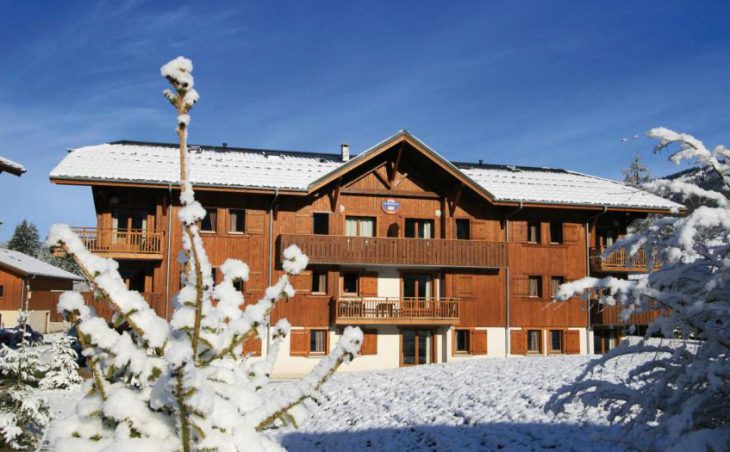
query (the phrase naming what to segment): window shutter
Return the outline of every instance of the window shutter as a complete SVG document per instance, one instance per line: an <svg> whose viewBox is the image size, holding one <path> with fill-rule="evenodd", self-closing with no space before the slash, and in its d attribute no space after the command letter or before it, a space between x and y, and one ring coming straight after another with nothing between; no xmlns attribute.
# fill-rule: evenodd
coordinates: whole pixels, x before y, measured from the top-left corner
<svg viewBox="0 0 730 452"><path fill-rule="evenodd" d="M455 355L456 354L457 342L457 331L458 330L454 329L452 331L452 336L451 351L452 355Z"/></svg>
<svg viewBox="0 0 730 452"><path fill-rule="evenodd" d="M487 222L478 220L473 220L471 223L471 239L476 240L487 240Z"/></svg>
<svg viewBox="0 0 730 452"><path fill-rule="evenodd" d="M257 272L251 271L249 274L249 279L245 283L245 295L250 297L250 296L259 294L263 294L263 282L264 280L262 272ZM256 301L255 299L251 301Z"/></svg>
<svg viewBox="0 0 730 452"><path fill-rule="evenodd" d="M483 330L473 330L473 328L470 332L470 346L471 348L470 353L473 355L487 355L487 331Z"/></svg>
<svg viewBox="0 0 730 452"><path fill-rule="evenodd" d="M252 234L261 234L264 232L265 220L265 216L264 212L247 209L245 211L245 232Z"/></svg>
<svg viewBox="0 0 730 452"><path fill-rule="evenodd" d="M360 295L363 297L377 297L377 286L378 274L373 272L366 272L360 274Z"/></svg>
<svg viewBox="0 0 730 452"><path fill-rule="evenodd" d="M297 275L293 276L291 279L292 284L296 291L302 293L306 292L307 293L311 292L312 284L312 271L305 271Z"/></svg>
<svg viewBox="0 0 730 452"><path fill-rule="evenodd" d="M469 275L456 275L455 282L455 297L460 298L465 298L473 296L473 276Z"/></svg>
<svg viewBox="0 0 730 452"><path fill-rule="evenodd" d="M567 330L564 332L565 348L565 354L580 354L580 331L574 330Z"/></svg>
<svg viewBox="0 0 730 452"><path fill-rule="evenodd" d="M528 238L527 231L528 226L526 221L513 221L509 224L511 224L511 230L512 234L511 241L516 242L526 242Z"/></svg>
<svg viewBox="0 0 730 452"><path fill-rule="evenodd" d="M309 352L309 330L290 330L290 356L308 356Z"/></svg>
<svg viewBox="0 0 730 452"><path fill-rule="evenodd" d="M258 337L250 336L244 341L243 345L242 350L245 355L250 353L254 356L261 356L262 341Z"/></svg>
<svg viewBox="0 0 730 452"><path fill-rule="evenodd" d="M512 292L515 297L529 297L529 276L514 276L512 279Z"/></svg>
<svg viewBox="0 0 730 452"><path fill-rule="evenodd" d="M569 243L578 243L580 235L580 229L578 224L572 223L564 223L563 226L564 242Z"/></svg>
<svg viewBox="0 0 730 452"><path fill-rule="evenodd" d="M527 355L527 340L526 331L521 330L519 331L510 331L510 353L514 355Z"/></svg>
<svg viewBox="0 0 730 452"><path fill-rule="evenodd" d="M377 338L378 340L377 330L363 330L364 338L360 353L362 355L377 355Z"/></svg>
<svg viewBox="0 0 730 452"><path fill-rule="evenodd" d="M313 232L312 226L313 222L311 214L296 214L295 221L295 234L312 234Z"/></svg>

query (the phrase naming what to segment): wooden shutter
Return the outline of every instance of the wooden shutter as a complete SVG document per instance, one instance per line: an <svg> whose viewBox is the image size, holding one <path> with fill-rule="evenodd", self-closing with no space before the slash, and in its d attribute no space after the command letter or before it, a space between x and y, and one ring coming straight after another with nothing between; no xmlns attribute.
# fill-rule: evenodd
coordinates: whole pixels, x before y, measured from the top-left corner
<svg viewBox="0 0 730 452"><path fill-rule="evenodd" d="M527 232L528 228L528 225L526 221L513 221L509 224L511 224L511 231L512 235L511 237L511 241L516 242L527 242L528 236Z"/></svg>
<svg viewBox="0 0 730 452"><path fill-rule="evenodd" d="M377 290L378 274L373 272L365 272L360 274L360 282L359 280L360 288L360 296L365 297L377 297Z"/></svg>
<svg viewBox="0 0 730 452"><path fill-rule="evenodd" d="M527 335L526 331L521 330L519 331L510 331L510 353L514 355L527 355Z"/></svg>
<svg viewBox="0 0 730 452"><path fill-rule="evenodd" d="M295 215L295 234L311 234L313 231L313 219L311 215L307 213L303 214L300 213Z"/></svg>
<svg viewBox="0 0 730 452"><path fill-rule="evenodd" d="M305 271L290 278L292 285L297 292L306 293L311 292L312 284L312 271Z"/></svg>
<svg viewBox="0 0 730 452"><path fill-rule="evenodd" d="M529 297L529 276L520 275L522 276L514 276L512 279L512 292L515 297Z"/></svg>
<svg viewBox="0 0 730 452"><path fill-rule="evenodd" d="M364 338L360 353L362 355L377 355L377 341L378 337L377 330L363 330Z"/></svg>
<svg viewBox="0 0 730 452"><path fill-rule="evenodd" d="M458 298L465 298L474 296L473 289L473 275L456 275L455 280L455 285L454 296Z"/></svg>
<svg viewBox="0 0 730 452"><path fill-rule="evenodd" d="M254 356L261 356L262 342L258 337L253 336L249 336L243 343L242 351L245 355L250 353Z"/></svg>
<svg viewBox="0 0 730 452"><path fill-rule="evenodd" d="M290 330L290 356L308 356L309 352L309 330Z"/></svg>
<svg viewBox="0 0 730 452"><path fill-rule="evenodd" d="M245 232L251 234L263 234L265 227L265 215L263 211L257 211L249 209L245 209L245 220L244 224L245 228Z"/></svg>
<svg viewBox="0 0 730 452"><path fill-rule="evenodd" d="M580 331L576 330L567 330L564 332L565 348L565 354L580 354Z"/></svg>
<svg viewBox="0 0 730 452"><path fill-rule="evenodd" d="M580 225L573 223L563 223L563 238L565 243L578 243L580 236Z"/></svg>
<svg viewBox="0 0 730 452"><path fill-rule="evenodd" d="M470 225L471 229L470 234L471 232L471 239L476 240L487 240L488 228L487 222L478 220L473 220Z"/></svg>
<svg viewBox="0 0 730 452"><path fill-rule="evenodd" d="M473 355L487 355L487 331L483 330L476 330L472 329L470 332L470 353Z"/></svg>

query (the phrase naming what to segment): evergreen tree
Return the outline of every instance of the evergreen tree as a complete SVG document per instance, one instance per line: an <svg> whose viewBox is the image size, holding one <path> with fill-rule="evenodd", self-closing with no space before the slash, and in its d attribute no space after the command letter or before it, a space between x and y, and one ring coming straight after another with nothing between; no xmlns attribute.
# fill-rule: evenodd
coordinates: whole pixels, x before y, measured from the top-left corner
<svg viewBox="0 0 730 452"><path fill-rule="evenodd" d="M638 188L652 179L649 169L641 162L640 154L636 154L632 160L628 168L623 169L622 172L624 176L624 181L627 185Z"/></svg>
<svg viewBox="0 0 730 452"><path fill-rule="evenodd" d="M71 346L74 339L67 335L52 343L50 363L44 368L45 374L39 384L40 389L70 389L79 386L83 381L80 375L78 374L77 353Z"/></svg>
<svg viewBox="0 0 730 452"><path fill-rule="evenodd" d="M7 245L8 249L17 251L33 257L38 257L43 246L40 240L38 229L33 223L24 219L21 223L16 226L14 233Z"/></svg>

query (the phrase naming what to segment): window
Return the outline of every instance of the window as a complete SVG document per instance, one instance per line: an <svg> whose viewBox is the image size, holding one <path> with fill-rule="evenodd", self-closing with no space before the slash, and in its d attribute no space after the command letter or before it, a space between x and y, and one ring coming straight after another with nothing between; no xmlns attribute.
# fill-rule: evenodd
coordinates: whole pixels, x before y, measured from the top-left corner
<svg viewBox="0 0 730 452"><path fill-rule="evenodd" d="M565 277L561 276L552 276L551 279L551 297L553 298L557 295L560 285L564 284L565 282Z"/></svg>
<svg viewBox="0 0 730 452"><path fill-rule="evenodd" d="M407 219L405 221L405 237L410 238L414 238L429 239L433 238L434 232L434 221L426 219Z"/></svg>
<svg viewBox="0 0 730 452"><path fill-rule="evenodd" d="M315 270L312 273L312 288L311 292L314 293L323 293L321 294L327 293L327 271Z"/></svg>
<svg viewBox="0 0 730 452"><path fill-rule="evenodd" d="M549 227L550 225L550 244L563 244L563 222L550 222Z"/></svg>
<svg viewBox="0 0 730 452"><path fill-rule="evenodd" d="M206 209L206 215L202 221L200 228L202 232L216 232L217 209L212 208L210 209Z"/></svg>
<svg viewBox="0 0 730 452"><path fill-rule="evenodd" d="M533 243L540 243L540 230L541 230L539 222L528 222L528 242Z"/></svg>
<svg viewBox="0 0 730 452"><path fill-rule="evenodd" d="M245 211L242 209L229 209L229 218L228 233L245 233Z"/></svg>
<svg viewBox="0 0 730 452"><path fill-rule="evenodd" d="M1 299L4 295L4 285L0 285L0 297Z"/></svg>
<svg viewBox="0 0 730 452"><path fill-rule="evenodd" d="M213 267L211 270L211 274L213 282L215 285L217 282L217 268Z"/></svg>
<svg viewBox="0 0 730 452"><path fill-rule="evenodd" d="M455 219L456 231L456 239L463 240L470 240L470 221L467 219Z"/></svg>
<svg viewBox="0 0 730 452"><path fill-rule="evenodd" d="M343 284L343 293L347 294L351 294L358 295L358 276L359 276L357 272L345 272L342 274Z"/></svg>
<svg viewBox="0 0 730 452"><path fill-rule="evenodd" d="M116 230L147 230L147 220L148 214L145 210L133 209L114 209L112 213L112 227Z"/></svg>
<svg viewBox="0 0 730 452"><path fill-rule="evenodd" d="M470 334L469 330L460 329L455 331L455 351L462 353L469 353L470 349L469 345Z"/></svg>
<svg viewBox="0 0 730 452"><path fill-rule="evenodd" d="M433 292L433 274L427 273L403 273L402 276L403 285L402 290L403 299L431 299Z"/></svg>
<svg viewBox="0 0 730 452"><path fill-rule="evenodd" d="M550 330L550 352L562 352L563 338L563 331L559 330Z"/></svg>
<svg viewBox="0 0 730 452"><path fill-rule="evenodd" d="M310 330L310 345L309 350L310 354L323 354L327 352L327 330Z"/></svg>
<svg viewBox="0 0 730 452"><path fill-rule="evenodd" d="M542 291L542 276L529 276L528 279L529 284L529 288L528 297L534 297L541 298L543 294Z"/></svg>
<svg viewBox="0 0 730 452"><path fill-rule="evenodd" d="M246 291L245 290L245 283L242 279L238 279L233 281L233 285L236 290L240 292Z"/></svg>
<svg viewBox="0 0 730 452"><path fill-rule="evenodd" d="M375 237L375 218L371 217L347 217L345 227L345 236Z"/></svg>
<svg viewBox="0 0 730 452"><path fill-rule="evenodd" d="M329 235L329 214L325 213L313 213L313 233L319 235Z"/></svg>
<svg viewBox="0 0 730 452"><path fill-rule="evenodd" d="M541 349L541 330L528 330L527 335L527 351L531 353L539 353Z"/></svg>

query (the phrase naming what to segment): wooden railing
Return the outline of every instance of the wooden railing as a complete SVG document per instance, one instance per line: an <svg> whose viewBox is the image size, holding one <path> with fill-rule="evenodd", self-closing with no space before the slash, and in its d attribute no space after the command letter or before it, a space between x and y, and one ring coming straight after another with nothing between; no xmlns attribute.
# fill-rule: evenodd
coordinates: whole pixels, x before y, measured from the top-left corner
<svg viewBox="0 0 730 452"><path fill-rule="evenodd" d="M346 236L281 234L280 239L281 250L292 244L298 245L308 257L311 263L326 264L416 265L470 268L497 268L506 266L506 248L504 243L472 240L457 240L369 237L354 237Z"/></svg>
<svg viewBox="0 0 730 452"><path fill-rule="evenodd" d="M453 298L429 299L371 297L341 298L334 300L335 323L342 324L452 324L458 322L461 300Z"/></svg>
<svg viewBox="0 0 730 452"><path fill-rule="evenodd" d="M590 251L591 266L593 271L602 272L645 272L647 269L647 259L645 251L641 249L633 256L629 257L628 252L624 249L620 249L605 257L601 255L602 251L592 247ZM652 268L659 268L661 263L657 255L653 255Z"/></svg>
<svg viewBox="0 0 730 452"><path fill-rule="evenodd" d="M95 310L98 316L104 318L108 321L111 321L113 312L108 302L102 301L96 301L94 298L94 292L84 292L82 294L86 304L92 306ZM156 312L161 317L165 317L165 293L158 293L144 292L140 293L147 302Z"/></svg>
<svg viewBox="0 0 730 452"><path fill-rule="evenodd" d="M80 238L84 244L91 252L128 255L150 255L156 257L161 257L163 250L164 238L164 232L151 232L146 230L136 229L107 229L85 228L73 228L73 230Z"/></svg>

